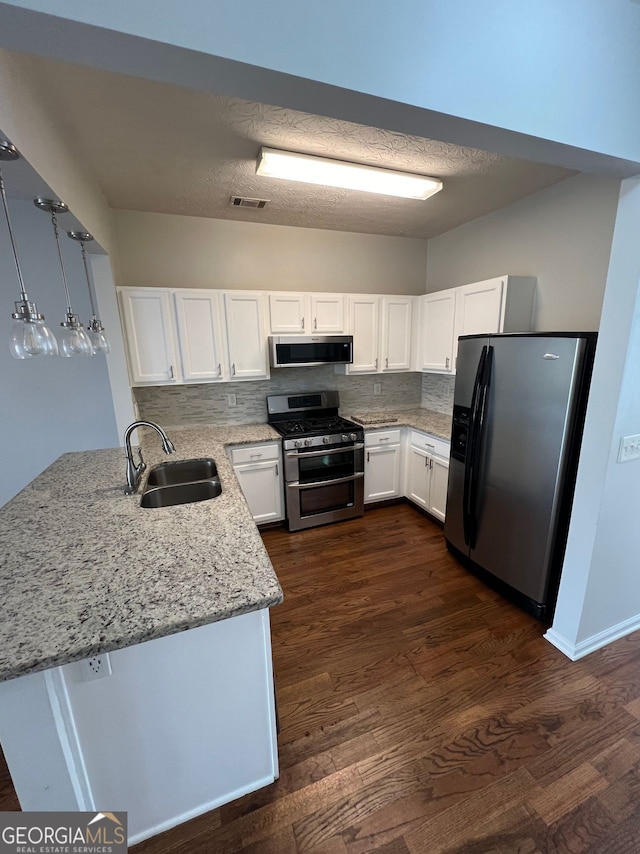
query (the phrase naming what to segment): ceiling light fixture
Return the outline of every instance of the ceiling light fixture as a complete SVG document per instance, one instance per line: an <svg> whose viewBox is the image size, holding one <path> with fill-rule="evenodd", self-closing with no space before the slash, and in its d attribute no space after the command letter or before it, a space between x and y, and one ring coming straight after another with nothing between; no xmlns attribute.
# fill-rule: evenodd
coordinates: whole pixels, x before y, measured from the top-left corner
<svg viewBox="0 0 640 854"><path fill-rule="evenodd" d="M57 218L57 214L68 212L68 206L61 201L41 198L35 198L34 203L38 209L50 213L58 254L66 298L67 308L65 319L60 325L63 329L60 340L60 355L67 357L79 355L86 356L92 356L94 352L91 341L78 317L72 310L68 285L61 252Z"/></svg>
<svg viewBox="0 0 640 854"><path fill-rule="evenodd" d="M308 155L282 151L262 147L259 154L256 171L258 175L302 182L343 188L413 199L424 200L442 190L442 183L439 179L387 169Z"/></svg>
<svg viewBox="0 0 640 854"><path fill-rule="evenodd" d="M53 334L44 323L44 315L38 313L36 304L27 297L10 219L1 168L0 170L0 193L11 245L15 266L20 288L20 299L15 302L15 310L12 314L13 321L10 342L10 352L14 359L26 359L42 355L56 356L58 352L57 342ZM0 142L0 161L15 161L21 156L16 148L3 138Z"/></svg>
<svg viewBox="0 0 640 854"><path fill-rule="evenodd" d="M104 327L98 317L91 284L91 277L85 249L85 242L93 241L93 236L87 232L69 231L67 233L70 238L80 243L82 256L92 310L92 316L88 326L88 335L91 341L94 353L110 353L110 344L105 333Z"/></svg>

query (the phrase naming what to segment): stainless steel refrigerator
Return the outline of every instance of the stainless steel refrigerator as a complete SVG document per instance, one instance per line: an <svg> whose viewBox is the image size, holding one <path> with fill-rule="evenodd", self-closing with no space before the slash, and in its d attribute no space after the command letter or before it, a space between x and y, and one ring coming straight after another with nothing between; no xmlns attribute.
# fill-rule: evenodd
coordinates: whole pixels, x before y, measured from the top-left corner
<svg viewBox="0 0 640 854"><path fill-rule="evenodd" d="M596 340L596 333L550 333L467 336L459 338L445 532L448 547L466 566L539 619L549 620L553 613L566 542L585 411Z"/></svg>

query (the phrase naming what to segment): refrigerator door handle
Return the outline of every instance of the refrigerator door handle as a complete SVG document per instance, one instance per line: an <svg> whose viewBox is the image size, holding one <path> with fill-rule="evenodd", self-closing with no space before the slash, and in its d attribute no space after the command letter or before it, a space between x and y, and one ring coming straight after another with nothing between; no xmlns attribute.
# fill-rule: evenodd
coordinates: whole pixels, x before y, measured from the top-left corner
<svg viewBox="0 0 640 854"><path fill-rule="evenodd" d="M470 549L475 548L477 529L477 505L478 487L480 480L480 469L488 394L491 380L493 356L493 346L483 348L476 379L477 391L474 386L474 399L472 403L472 411L471 442L468 459L465 468L465 499L463 523L467 522L464 526L465 540Z"/></svg>
<svg viewBox="0 0 640 854"><path fill-rule="evenodd" d="M466 546L470 545L472 524L471 505L471 487L475 454L475 447L477 432L476 427L479 397L488 347L484 345L479 360L472 394L469 423L469 438L465 456L463 494L462 501L463 533Z"/></svg>

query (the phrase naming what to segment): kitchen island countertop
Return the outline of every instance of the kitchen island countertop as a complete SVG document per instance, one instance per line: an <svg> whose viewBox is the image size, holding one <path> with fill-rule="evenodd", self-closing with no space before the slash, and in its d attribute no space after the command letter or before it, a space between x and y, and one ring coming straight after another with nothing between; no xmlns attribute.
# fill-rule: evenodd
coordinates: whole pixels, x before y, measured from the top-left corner
<svg viewBox="0 0 640 854"><path fill-rule="evenodd" d="M123 448L67 453L60 457L0 511L0 576L3 594L0 610L0 681L90 657L281 603L283 593L225 451L225 445L279 440L278 434L265 423L235 427L195 427L166 429L177 450L169 458L162 453L160 439L154 431L140 431L147 470L161 461L212 456L217 465L223 492L218 498L196 503L157 509L140 508L140 494L124 496L125 460Z"/></svg>

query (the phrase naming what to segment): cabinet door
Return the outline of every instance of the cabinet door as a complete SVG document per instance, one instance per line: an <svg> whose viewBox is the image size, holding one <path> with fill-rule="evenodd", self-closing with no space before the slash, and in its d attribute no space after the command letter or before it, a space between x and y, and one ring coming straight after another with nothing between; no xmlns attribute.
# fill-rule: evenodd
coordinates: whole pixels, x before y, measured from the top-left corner
<svg viewBox="0 0 640 854"><path fill-rule="evenodd" d="M411 367L411 321L412 301L411 297L382 297L382 358L381 371L408 371Z"/></svg>
<svg viewBox="0 0 640 854"><path fill-rule="evenodd" d="M124 321L132 380L133 384L165 384L176 383L179 378L176 356L175 336L173 318L173 308L169 291L151 288L127 289L120 292L120 298Z"/></svg>
<svg viewBox="0 0 640 854"><path fill-rule="evenodd" d="M428 453L420 448L410 445L408 449L406 471L405 495L413 502L426 509L429 503L429 489L430 471L429 464L431 457Z"/></svg>
<svg viewBox="0 0 640 854"><path fill-rule="evenodd" d="M246 292L228 293L224 297L228 352L231 380L268 378L268 366L265 331L265 309L264 294Z"/></svg>
<svg viewBox="0 0 640 854"><path fill-rule="evenodd" d="M269 294L269 303L270 325L271 334L277 335L302 333L306 330L305 323L309 322L308 314L306 307L308 301L306 294L281 292Z"/></svg>
<svg viewBox="0 0 640 854"><path fill-rule="evenodd" d="M214 292L208 293L204 290L175 291L174 294L183 379L189 382L205 382L225 380L223 365L223 343L221 317L221 308L218 294Z"/></svg>
<svg viewBox="0 0 640 854"><path fill-rule="evenodd" d="M279 461L267 460L267 461L234 466L242 490L255 522L259 524L283 519L283 506L282 487Z"/></svg>
<svg viewBox="0 0 640 854"><path fill-rule="evenodd" d="M463 286L456 289L457 293L456 316L457 336L500 332L500 326L503 290L503 279L494 279Z"/></svg>
<svg viewBox="0 0 640 854"><path fill-rule="evenodd" d="M378 371L378 311L379 299L375 297L354 297L349 297L349 317L350 327L349 331L353 336L353 363L348 366L348 373L369 373Z"/></svg>
<svg viewBox="0 0 640 854"><path fill-rule="evenodd" d="M453 365L456 291L450 290L426 295L420 298L420 369L426 371L451 372Z"/></svg>
<svg viewBox="0 0 640 854"><path fill-rule="evenodd" d="M371 502L396 497L400 492L400 446L394 446L390 447L382 446L367 449L365 461L365 502Z"/></svg>
<svg viewBox="0 0 640 854"><path fill-rule="evenodd" d="M345 328L345 315L344 296L337 294L310 294L310 316L311 332L330 334L336 334L343 333Z"/></svg>
<svg viewBox="0 0 640 854"><path fill-rule="evenodd" d="M429 502L427 508L428 511L441 521L445 521L448 482L448 474L449 464L447 460L434 456L430 457L430 479Z"/></svg>

